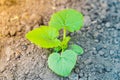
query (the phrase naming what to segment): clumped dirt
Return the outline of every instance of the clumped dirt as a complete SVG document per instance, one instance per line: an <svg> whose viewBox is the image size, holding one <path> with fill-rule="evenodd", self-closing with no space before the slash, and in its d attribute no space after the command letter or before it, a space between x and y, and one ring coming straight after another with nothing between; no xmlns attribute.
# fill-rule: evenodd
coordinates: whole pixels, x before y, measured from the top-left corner
<svg viewBox="0 0 120 80"><path fill-rule="evenodd" d="M45 80L54 79L54 74L51 74L50 70L47 67L46 63L48 54L49 54L49 51L48 51L44 49L44 50L32 44L28 41L24 37L26 33L34 28L41 26L39 25L44 25L48 22L50 15L54 10L53 8L52 10L52 3L46 0L36 0L32 1L26 0L5 0L2 2L0 2L0 80L41 80Z"/></svg>
<svg viewBox="0 0 120 80"><path fill-rule="evenodd" d="M118 0L64 0L50 0L52 1L46 0L1 0L0 3L0 80L120 80L120 46L120 19L119 15L120 5L120 1ZM72 8L77 10L83 13L85 18L85 24L81 31L69 34L72 38L73 39L69 42L71 43L75 43L83 47L84 49L84 54L78 57L77 63L70 76L69 76L65 78L58 76L55 74L48 68L47 64L47 60L49 53L50 55L50 50L48 50L40 48L26 40L25 35L27 32L41 25L47 25L50 18L51 14L55 12L66 8Z"/></svg>

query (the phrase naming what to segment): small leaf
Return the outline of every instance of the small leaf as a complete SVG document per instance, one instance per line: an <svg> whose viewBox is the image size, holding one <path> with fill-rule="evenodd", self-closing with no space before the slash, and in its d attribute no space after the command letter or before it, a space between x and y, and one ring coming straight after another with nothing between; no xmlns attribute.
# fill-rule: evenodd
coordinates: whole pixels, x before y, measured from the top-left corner
<svg viewBox="0 0 120 80"><path fill-rule="evenodd" d="M59 46L54 48L54 52L59 52L62 48Z"/></svg>
<svg viewBox="0 0 120 80"><path fill-rule="evenodd" d="M61 76L64 76L65 77L69 75L71 71L74 67L76 63L77 57L76 53L74 51L70 50L66 50L65 52L61 53L61 55L58 53L53 53L49 56L48 60L48 64L49 68L57 74Z"/></svg>
<svg viewBox="0 0 120 80"><path fill-rule="evenodd" d="M67 29L68 31L73 32L80 29L81 28L82 28L84 20L83 19L83 15L77 11L72 9L64 9L66 10L62 10L53 14L50 20L49 25L49 26L54 27L59 30L63 28Z"/></svg>
<svg viewBox="0 0 120 80"><path fill-rule="evenodd" d="M84 51L83 50L81 47L75 44L72 45L71 46L70 44L69 49L72 50L79 55L83 54Z"/></svg>
<svg viewBox="0 0 120 80"><path fill-rule="evenodd" d="M68 46L68 42L69 42L71 38L69 36L64 39L63 40L61 43L62 50L63 48L65 50Z"/></svg>
<svg viewBox="0 0 120 80"><path fill-rule="evenodd" d="M61 44L60 40L57 39L57 38L59 35L59 33L55 28L46 26L42 26L39 28L37 28L31 31L26 34L26 38L37 45L44 48L51 48L59 46Z"/></svg>

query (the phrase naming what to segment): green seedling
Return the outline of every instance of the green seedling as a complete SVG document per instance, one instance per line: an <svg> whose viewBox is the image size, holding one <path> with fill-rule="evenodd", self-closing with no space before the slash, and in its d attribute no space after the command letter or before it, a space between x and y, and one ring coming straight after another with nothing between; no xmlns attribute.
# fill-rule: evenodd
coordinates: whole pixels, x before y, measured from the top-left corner
<svg viewBox="0 0 120 80"><path fill-rule="evenodd" d="M51 70L57 74L64 77L69 76L76 63L77 57L77 55L83 54L83 49L79 46L75 44L69 45L68 44L69 40L70 42L71 37L66 35L67 31L72 32L74 32L81 29L83 25L83 15L77 11L72 9L64 9L66 10L62 10L53 14L50 20L49 25L50 26L42 26L31 31L26 34L26 38L32 42L33 43L39 46L39 47L46 48L53 48L53 52L48 58L48 65ZM59 35L59 31L62 30L63 30L63 36L62 40L58 39Z"/></svg>

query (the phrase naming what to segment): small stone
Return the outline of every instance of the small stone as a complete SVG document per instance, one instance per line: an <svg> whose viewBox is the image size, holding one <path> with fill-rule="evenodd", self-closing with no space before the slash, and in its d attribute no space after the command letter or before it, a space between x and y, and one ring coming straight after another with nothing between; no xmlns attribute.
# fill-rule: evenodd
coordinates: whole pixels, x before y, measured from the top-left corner
<svg viewBox="0 0 120 80"><path fill-rule="evenodd" d="M84 63L89 65L90 63L91 65L92 61L90 57L89 59L85 60Z"/></svg>
<svg viewBox="0 0 120 80"><path fill-rule="evenodd" d="M79 68L76 68L75 70L75 74L76 72L78 75L79 71Z"/></svg>
<svg viewBox="0 0 120 80"><path fill-rule="evenodd" d="M3 27L1 34L7 36L9 34L9 30L8 26L4 26L6 27Z"/></svg>
<svg viewBox="0 0 120 80"><path fill-rule="evenodd" d="M117 53L120 53L120 50L118 50Z"/></svg>
<svg viewBox="0 0 120 80"><path fill-rule="evenodd" d="M27 49L27 45L22 45L21 48L23 51Z"/></svg>
<svg viewBox="0 0 120 80"><path fill-rule="evenodd" d="M39 26L39 24L37 24L33 26L35 27L33 28L38 28Z"/></svg>
<svg viewBox="0 0 120 80"><path fill-rule="evenodd" d="M100 41L97 39L93 40L98 43Z"/></svg>
<svg viewBox="0 0 120 80"><path fill-rule="evenodd" d="M108 22L104 25L107 27L110 27L110 22Z"/></svg>
<svg viewBox="0 0 120 80"><path fill-rule="evenodd" d="M115 25L115 28L120 30L120 23L119 23Z"/></svg>
<svg viewBox="0 0 120 80"><path fill-rule="evenodd" d="M63 78L59 79L61 80L69 80L69 78L67 77Z"/></svg>
<svg viewBox="0 0 120 80"><path fill-rule="evenodd" d="M78 80L78 74L73 73L69 76L69 80Z"/></svg>
<svg viewBox="0 0 120 80"><path fill-rule="evenodd" d="M74 36L76 34L74 33L70 33L70 36Z"/></svg>
<svg viewBox="0 0 120 80"><path fill-rule="evenodd" d="M1 33L6 36L10 33L9 32L7 29L6 31L2 30L5 32Z"/></svg>
<svg viewBox="0 0 120 80"><path fill-rule="evenodd" d="M111 55L114 54L114 50L110 50L110 53Z"/></svg>
<svg viewBox="0 0 120 80"><path fill-rule="evenodd" d="M82 32L81 31L77 31L78 34L82 34Z"/></svg>
<svg viewBox="0 0 120 80"><path fill-rule="evenodd" d="M108 72L109 72L113 69L112 68L108 66L108 67L104 69Z"/></svg>
<svg viewBox="0 0 120 80"><path fill-rule="evenodd" d="M89 25L91 21L91 20L89 16L85 16L85 17L84 21L85 25Z"/></svg>
<svg viewBox="0 0 120 80"><path fill-rule="evenodd" d="M96 27L98 30L102 28L103 27L99 25Z"/></svg>
<svg viewBox="0 0 120 80"><path fill-rule="evenodd" d="M101 49L101 51L99 51L99 53L102 57L103 56L105 52L104 53Z"/></svg>
<svg viewBox="0 0 120 80"><path fill-rule="evenodd" d="M6 66L5 65L5 61L4 63L0 63L0 72L3 72L5 70Z"/></svg>
<svg viewBox="0 0 120 80"><path fill-rule="evenodd" d="M10 35L13 36L16 34L16 28L12 28L10 31Z"/></svg>
<svg viewBox="0 0 120 80"><path fill-rule="evenodd" d="M14 52L13 51L10 47L6 47L5 49L6 59L8 61L14 56Z"/></svg>
<svg viewBox="0 0 120 80"><path fill-rule="evenodd" d="M113 40L113 44L119 44L120 40L119 38L116 38Z"/></svg>
<svg viewBox="0 0 120 80"><path fill-rule="evenodd" d="M103 46L99 45L97 47L96 45L96 50L99 51L101 50Z"/></svg>
<svg viewBox="0 0 120 80"><path fill-rule="evenodd" d="M44 54L40 56L43 58L44 59L48 58L47 57L47 55Z"/></svg>
<svg viewBox="0 0 120 80"><path fill-rule="evenodd" d="M118 75L119 75L120 78L120 71Z"/></svg>
<svg viewBox="0 0 120 80"><path fill-rule="evenodd" d="M17 31L20 32L22 31L23 26L22 25L17 27Z"/></svg>
<svg viewBox="0 0 120 80"><path fill-rule="evenodd" d="M31 26L30 25L26 25L26 30L25 31L27 32L31 30Z"/></svg>
<svg viewBox="0 0 120 80"><path fill-rule="evenodd" d="M84 74L84 78L85 76L87 79L88 75L89 74Z"/></svg>
<svg viewBox="0 0 120 80"><path fill-rule="evenodd" d="M56 7L54 6L51 8L54 10L56 10Z"/></svg>
<svg viewBox="0 0 120 80"><path fill-rule="evenodd" d="M84 75L84 73L80 72L79 75L81 77L85 76Z"/></svg>
<svg viewBox="0 0 120 80"><path fill-rule="evenodd" d="M85 66L84 62L83 64L82 62L79 66L79 69L83 69Z"/></svg>
<svg viewBox="0 0 120 80"><path fill-rule="evenodd" d="M89 80L86 78L81 78L78 80Z"/></svg>

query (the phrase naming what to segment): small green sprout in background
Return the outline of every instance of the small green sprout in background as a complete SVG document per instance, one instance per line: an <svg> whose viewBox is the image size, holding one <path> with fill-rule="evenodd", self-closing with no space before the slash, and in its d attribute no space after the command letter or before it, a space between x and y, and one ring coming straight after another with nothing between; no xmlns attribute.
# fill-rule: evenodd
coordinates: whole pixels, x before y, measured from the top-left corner
<svg viewBox="0 0 120 80"><path fill-rule="evenodd" d="M71 39L69 35L68 37L66 34L67 31L72 32L74 32L81 29L83 25L83 15L77 11L72 9L64 9L66 10L62 10L53 14L50 20L49 25L50 26L42 26L31 31L26 34L26 38L32 42L40 47L45 48L53 48L54 50L54 51L48 58L48 64L49 68L57 74L61 76L65 76L63 77L69 76L76 63L77 57L77 55L83 54L83 49L79 46L75 44L69 45L68 47L68 43L70 40ZM63 36L62 40L58 39L59 35L59 31L62 29L63 31Z"/></svg>

